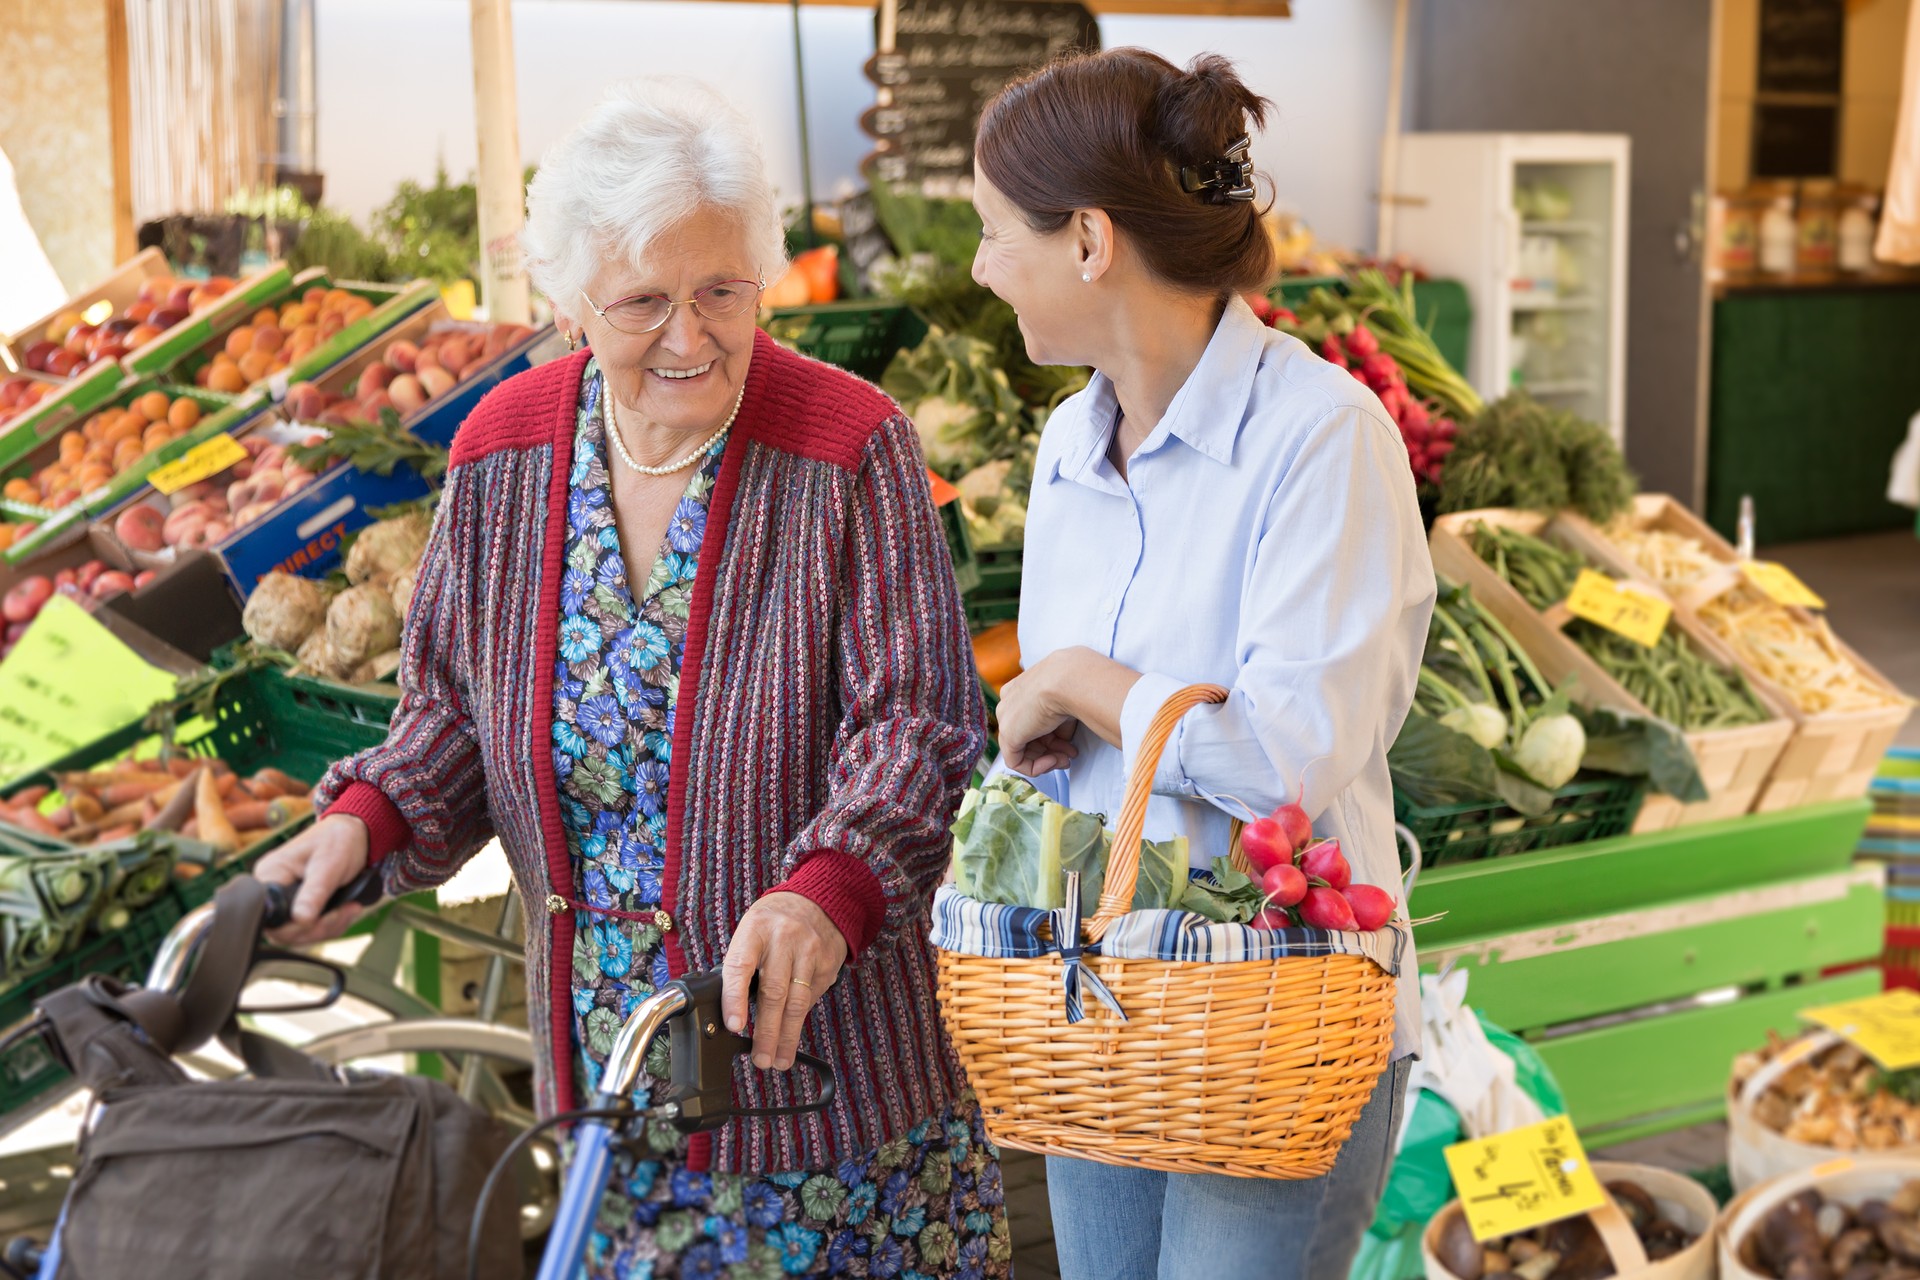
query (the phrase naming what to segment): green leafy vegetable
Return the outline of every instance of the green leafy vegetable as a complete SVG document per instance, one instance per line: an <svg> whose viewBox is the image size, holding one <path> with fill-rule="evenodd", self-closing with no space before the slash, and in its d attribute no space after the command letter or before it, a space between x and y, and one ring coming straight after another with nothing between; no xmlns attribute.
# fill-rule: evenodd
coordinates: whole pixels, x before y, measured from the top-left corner
<svg viewBox="0 0 1920 1280"><path fill-rule="evenodd" d="M1522 391L1514 391L1463 422L1441 479L1438 509L1441 513L1497 507L1512 507L1550 513L1571 507L1598 524L1608 522L1628 507L1638 484L1606 429L1564 410L1540 404Z"/></svg>
<svg viewBox="0 0 1920 1280"><path fill-rule="evenodd" d="M1029 459L1039 436L1028 408L1016 393L986 342L935 328L919 346L899 353L882 376L881 385L914 421L930 466L944 478L955 481L985 463L1024 455Z"/></svg>
<svg viewBox="0 0 1920 1280"><path fill-rule="evenodd" d="M347 459L359 470L388 477L403 462L432 480L446 472L450 451L421 439L402 425L399 415L392 409L384 409L378 423L355 423L328 428L328 437L312 445L289 445L288 457L317 473L339 459Z"/></svg>
<svg viewBox="0 0 1920 1280"><path fill-rule="evenodd" d="M1005 775L967 793L952 829L955 839L952 859L955 887L979 901L1053 909L1064 904L1065 873L1079 872L1083 918L1094 914L1103 885L1112 840L1102 816L1083 813L1053 801L1024 780ZM1133 904L1136 910L1176 906L1187 887L1187 841L1179 837L1163 842L1144 841Z"/></svg>

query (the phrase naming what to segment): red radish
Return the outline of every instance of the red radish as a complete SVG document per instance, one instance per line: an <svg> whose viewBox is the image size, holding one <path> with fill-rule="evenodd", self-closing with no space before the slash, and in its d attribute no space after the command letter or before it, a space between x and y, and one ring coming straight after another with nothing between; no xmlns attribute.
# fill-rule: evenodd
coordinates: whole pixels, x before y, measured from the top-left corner
<svg viewBox="0 0 1920 1280"><path fill-rule="evenodd" d="M1274 905L1290 907L1298 904L1304 899L1309 887L1306 876L1301 870L1287 862L1270 868L1260 878L1259 885Z"/></svg>
<svg viewBox="0 0 1920 1280"><path fill-rule="evenodd" d="M1269 321L1269 325L1299 325L1299 317L1292 309L1284 306L1278 306Z"/></svg>
<svg viewBox="0 0 1920 1280"><path fill-rule="evenodd" d="M1306 876L1323 881L1334 890L1345 890L1351 882L1351 871L1337 840L1329 839L1310 846L1301 855L1299 866Z"/></svg>
<svg viewBox="0 0 1920 1280"><path fill-rule="evenodd" d="M1249 924L1251 928L1266 930L1279 930L1293 927L1293 922L1285 911L1270 907L1258 913Z"/></svg>
<svg viewBox="0 0 1920 1280"><path fill-rule="evenodd" d="M1376 351L1373 355L1366 357L1360 365L1360 372L1366 384L1377 392L1384 391L1388 386L1404 385L1397 362L1384 353Z"/></svg>
<svg viewBox="0 0 1920 1280"><path fill-rule="evenodd" d="M1310 818L1296 802L1278 806L1268 817L1281 825L1292 850L1298 851L1311 842L1313 835Z"/></svg>
<svg viewBox="0 0 1920 1280"><path fill-rule="evenodd" d="M1357 324L1352 332L1346 338L1346 348L1355 357L1363 360L1380 350L1376 337L1365 324Z"/></svg>
<svg viewBox="0 0 1920 1280"><path fill-rule="evenodd" d="M1252 293L1247 296L1247 301L1257 318L1264 324L1271 324L1275 309L1270 300L1262 294Z"/></svg>
<svg viewBox="0 0 1920 1280"><path fill-rule="evenodd" d="M1282 825L1270 817L1257 820L1243 828L1241 834L1242 848L1257 875L1277 865L1285 864L1290 865L1295 846L1288 838Z"/></svg>
<svg viewBox="0 0 1920 1280"><path fill-rule="evenodd" d="M1384 926L1392 916L1395 904L1392 896L1379 887L1366 884L1356 884L1349 887L1345 892L1358 928L1363 931L1375 931Z"/></svg>
<svg viewBox="0 0 1920 1280"><path fill-rule="evenodd" d="M1389 417L1404 428L1405 417L1411 402L1403 387L1396 385L1389 385L1377 393L1382 405Z"/></svg>
<svg viewBox="0 0 1920 1280"><path fill-rule="evenodd" d="M1329 335L1322 343L1319 349L1319 353L1323 359L1343 368L1350 368L1347 355L1337 336Z"/></svg>
<svg viewBox="0 0 1920 1280"><path fill-rule="evenodd" d="M1338 931L1352 931L1358 928L1353 909L1345 895L1338 890L1316 886L1309 888L1300 909L1301 918L1309 926Z"/></svg>
<svg viewBox="0 0 1920 1280"><path fill-rule="evenodd" d="M4 600L0 602L0 614L9 624L24 624L34 619L46 602L54 594L54 583L43 575L34 575L23 580L5 594Z"/></svg>

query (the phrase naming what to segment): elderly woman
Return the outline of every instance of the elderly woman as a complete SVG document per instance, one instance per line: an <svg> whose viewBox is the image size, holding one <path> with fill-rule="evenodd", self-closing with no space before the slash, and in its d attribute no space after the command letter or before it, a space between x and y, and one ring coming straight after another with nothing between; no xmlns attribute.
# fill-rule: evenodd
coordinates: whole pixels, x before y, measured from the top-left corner
<svg viewBox="0 0 1920 1280"><path fill-rule="evenodd" d="M689 81L639 81L616 90L541 161L525 236L531 275L582 352L511 378L478 406L459 432L409 620L399 708L386 744L337 765L320 784L315 828L261 863L262 879L304 879L287 942L337 935L357 909L318 914L328 893L377 860L390 894L441 884L497 833L529 911L527 967L538 1098L544 1112L578 1105L596 1085L615 1032L633 1005L675 974L723 966L727 1025L753 1029L752 1061L735 1067L736 1105L774 1108L804 1100L785 1070L801 1046L832 1064L840 1089L824 1115L735 1121L712 1135L648 1134L650 1149L618 1166L589 1260L595 1276L1007 1275L1010 1251L997 1161L937 1015L926 906L946 866L947 826L984 741L983 715L955 584L913 426L886 397L854 377L781 349L755 327L757 300L786 264L774 197L751 127L712 91Z"/></svg>

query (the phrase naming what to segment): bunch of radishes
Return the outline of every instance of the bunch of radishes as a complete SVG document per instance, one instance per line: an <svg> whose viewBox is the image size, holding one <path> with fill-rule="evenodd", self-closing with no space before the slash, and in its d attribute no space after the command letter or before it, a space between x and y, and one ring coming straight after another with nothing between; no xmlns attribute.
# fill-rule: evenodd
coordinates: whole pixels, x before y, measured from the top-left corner
<svg viewBox="0 0 1920 1280"><path fill-rule="evenodd" d="M1335 326L1327 326L1315 349L1322 358L1346 370L1374 392L1399 429L1416 479L1425 484L1437 486L1445 457L1453 451L1458 425L1443 414L1436 403L1423 399L1411 390L1399 362L1381 348L1378 336L1361 318L1346 316ZM1248 302L1266 325L1293 331L1303 326L1300 317L1288 307L1277 306L1261 295L1249 295Z"/></svg>
<svg viewBox="0 0 1920 1280"><path fill-rule="evenodd" d="M185 549L205 547L220 542L236 530L270 512L282 499L307 487L315 478L315 473L287 456L288 445L257 436L238 441L249 455L215 478L188 486L168 496L170 510L163 513L158 507L144 502L127 508L115 519L114 534L131 550L155 554L168 548Z"/></svg>
<svg viewBox="0 0 1920 1280"><path fill-rule="evenodd" d="M146 586L157 575L152 571L134 574L112 568L95 558L79 566L64 568L51 575L37 574L26 577L12 587L0 601L0 617L5 623L4 632L0 632L0 659L9 654L49 601L57 595L70 597L90 611L112 596Z"/></svg>
<svg viewBox="0 0 1920 1280"><path fill-rule="evenodd" d="M1338 931L1375 931L1385 926L1395 910L1392 895L1372 885L1352 883L1350 868L1336 839L1314 839L1308 816L1299 805L1290 803L1276 808L1271 815L1246 825L1241 832L1241 847L1268 905L1250 922L1253 928L1280 929L1298 925Z"/></svg>
<svg viewBox="0 0 1920 1280"><path fill-rule="evenodd" d="M1318 350L1323 359L1347 369L1374 392L1399 428L1416 478L1424 483L1437 484L1445 457L1453 451L1457 425L1411 393L1397 360L1379 348L1378 339L1364 323L1357 323L1345 337L1330 332Z"/></svg>

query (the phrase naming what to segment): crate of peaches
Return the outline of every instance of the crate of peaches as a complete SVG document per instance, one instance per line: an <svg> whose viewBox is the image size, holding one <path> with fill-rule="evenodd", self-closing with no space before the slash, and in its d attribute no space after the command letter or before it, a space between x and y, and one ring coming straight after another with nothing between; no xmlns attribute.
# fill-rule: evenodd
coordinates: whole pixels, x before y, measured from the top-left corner
<svg viewBox="0 0 1920 1280"><path fill-rule="evenodd" d="M0 479L0 497L56 514L31 533L14 537L4 556L15 563L53 545L61 533L87 514L103 510L142 483L148 473L206 437L240 423L267 407L263 396L243 401L195 389L146 384L121 393L82 423L33 449Z"/></svg>
<svg viewBox="0 0 1920 1280"><path fill-rule="evenodd" d="M77 379L60 379L45 374L29 372L0 376L0 466L6 465L111 396L123 384L123 371L113 362L104 362Z"/></svg>
<svg viewBox="0 0 1920 1280"><path fill-rule="evenodd" d="M290 445L318 443L323 437L318 434L268 419L234 442L246 455L218 473L165 493L149 487L95 524L95 535L118 553L116 557L137 570L169 565L181 551L212 547L275 508L281 500L306 488L317 474L288 455Z"/></svg>
<svg viewBox="0 0 1920 1280"><path fill-rule="evenodd" d="M421 281L405 287L334 283L317 267L295 278L283 291L242 314L230 315L212 338L171 368L168 376L174 381L230 395L265 387L278 400L289 382L314 376L343 359L436 298L431 285Z"/></svg>

